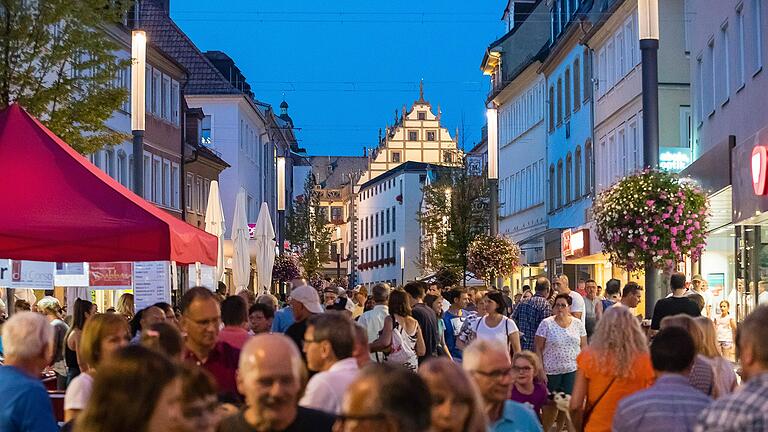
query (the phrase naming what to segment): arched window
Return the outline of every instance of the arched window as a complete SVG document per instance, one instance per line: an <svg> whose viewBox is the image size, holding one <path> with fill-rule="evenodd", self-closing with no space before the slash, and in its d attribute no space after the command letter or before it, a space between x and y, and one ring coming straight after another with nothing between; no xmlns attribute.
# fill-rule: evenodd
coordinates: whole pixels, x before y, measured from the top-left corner
<svg viewBox="0 0 768 432"><path fill-rule="evenodd" d="M571 191L572 183L572 178L573 172L572 168L573 166L572 155L570 152L567 154L566 161L565 186L565 204L570 203L572 199Z"/></svg>
<svg viewBox="0 0 768 432"><path fill-rule="evenodd" d="M548 101L549 109L549 130L550 132L554 130L555 122L555 117L554 112L555 106L554 87L550 85L549 90L549 97Z"/></svg>
<svg viewBox="0 0 768 432"><path fill-rule="evenodd" d="M574 61L573 68L573 111L576 112L580 108L581 94L581 84L580 65L580 61L578 58Z"/></svg>
<svg viewBox="0 0 768 432"><path fill-rule="evenodd" d="M104 170L110 177L116 178L115 173L115 155L113 149L105 150L105 163Z"/></svg>
<svg viewBox="0 0 768 432"><path fill-rule="evenodd" d="M557 86L557 102L556 107L557 123L559 126L562 122L563 116L562 101L563 103L562 95L563 97L562 86L562 79L558 77Z"/></svg>
<svg viewBox="0 0 768 432"><path fill-rule="evenodd" d="M585 145L585 150L584 173L585 171L584 180L585 188L584 193L585 195L591 193L594 187L594 159L593 146L591 141L587 139L587 143Z"/></svg>
<svg viewBox="0 0 768 432"><path fill-rule="evenodd" d="M555 191L556 181L555 172L555 168L554 164L551 164L549 170L549 198L550 212L557 208Z"/></svg>
<svg viewBox="0 0 768 432"><path fill-rule="evenodd" d="M122 150L118 150L117 157L117 169L116 176L117 174L116 180L124 186L129 186L127 183L127 157L126 152Z"/></svg>
<svg viewBox="0 0 768 432"><path fill-rule="evenodd" d="M564 97L565 102L564 106L565 118L568 119L571 113L571 80L570 69L566 69L565 74Z"/></svg>
<svg viewBox="0 0 768 432"><path fill-rule="evenodd" d="M563 163L562 159L558 161L557 170L557 208L563 207Z"/></svg>
<svg viewBox="0 0 768 432"><path fill-rule="evenodd" d="M577 146L575 153L574 168L574 198L577 199L582 195L581 185L582 185L581 173L582 161L582 151L580 146Z"/></svg>

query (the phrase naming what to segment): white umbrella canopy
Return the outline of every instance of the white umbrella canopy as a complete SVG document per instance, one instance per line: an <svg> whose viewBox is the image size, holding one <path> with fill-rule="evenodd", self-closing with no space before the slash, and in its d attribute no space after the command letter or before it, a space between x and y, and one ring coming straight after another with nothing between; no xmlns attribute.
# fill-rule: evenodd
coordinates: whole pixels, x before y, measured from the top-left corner
<svg viewBox="0 0 768 432"><path fill-rule="evenodd" d="M249 284L250 272L249 236L246 212L246 191L241 187L237 195L235 209L232 224L231 237L234 247L232 265L233 280L236 287L236 291L247 288Z"/></svg>
<svg viewBox="0 0 768 432"><path fill-rule="evenodd" d="M263 289L268 291L271 284L272 272L275 259L275 233L273 228L268 206L264 201L261 206L255 229L254 237L256 250L256 263L257 269L258 291Z"/></svg>
<svg viewBox="0 0 768 432"><path fill-rule="evenodd" d="M218 237L218 256L216 270L216 280L222 280L225 271L224 258L224 246L225 220L224 212L220 194L218 182L214 180L210 185L209 195L207 204L205 220L205 231Z"/></svg>

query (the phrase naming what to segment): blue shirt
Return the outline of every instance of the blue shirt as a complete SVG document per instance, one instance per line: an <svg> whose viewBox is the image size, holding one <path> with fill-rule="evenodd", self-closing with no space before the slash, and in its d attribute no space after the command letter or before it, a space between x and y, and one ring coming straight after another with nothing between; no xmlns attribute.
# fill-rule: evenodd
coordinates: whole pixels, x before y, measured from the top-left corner
<svg viewBox="0 0 768 432"><path fill-rule="evenodd" d="M737 391L721 398L714 402L702 413L694 430L698 432L765 432L768 428L768 371L750 379Z"/></svg>
<svg viewBox="0 0 768 432"><path fill-rule="evenodd" d="M0 366L0 407L0 432L56 432L60 429L53 415L51 402L47 392L41 381L30 376L14 366Z"/></svg>
<svg viewBox="0 0 768 432"><path fill-rule="evenodd" d="M284 333L295 321L293 314L292 308L288 306L275 312L271 330L276 333Z"/></svg>
<svg viewBox="0 0 768 432"><path fill-rule="evenodd" d="M465 310L461 310L457 316L448 311L443 312L443 319L445 326L444 333L446 344L454 360L458 362L462 361L462 352L456 345L459 334L465 319L472 314Z"/></svg>
<svg viewBox="0 0 768 432"><path fill-rule="evenodd" d="M692 431L700 413L711 404L712 399L689 384L688 378L683 375L661 375L650 388L635 393L622 399L619 403L613 419L612 430L616 432L649 431L673 431L688 432Z"/></svg>
<svg viewBox="0 0 768 432"><path fill-rule="evenodd" d="M537 416L529 406L515 401L507 400L504 405L501 418L492 425L489 430L491 432L542 432L543 430Z"/></svg>
<svg viewBox="0 0 768 432"><path fill-rule="evenodd" d="M539 326L544 319L552 315L552 307L548 300L542 296L536 294L531 298L519 303L512 315L512 318L517 325L521 334L521 346L523 350L535 351L535 335Z"/></svg>

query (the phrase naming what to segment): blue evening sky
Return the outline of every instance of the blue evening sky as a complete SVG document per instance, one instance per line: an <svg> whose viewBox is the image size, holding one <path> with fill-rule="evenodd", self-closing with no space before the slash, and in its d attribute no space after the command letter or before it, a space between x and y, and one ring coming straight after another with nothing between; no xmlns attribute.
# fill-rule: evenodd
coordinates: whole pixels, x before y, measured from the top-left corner
<svg viewBox="0 0 768 432"><path fill-rule="evenodd" d="M202 50L222 50L232 57L251 85L256 97L277 107L285 94L301 145L312 155L362 155L362 147L375 147L379 128L393 122L394 112L405 104L409 107L418 97L418 81L423 78L425 83L425 97L435 109L439 103L443 114L443 123L452 133L463 124L466 135L464 143L467 150L479 139L484 120L484 103L489 87L488 78L478 70L485 48L505 31L500 19L507 0L392 0L384 1L362 0L305 0L277 1L249 0L171 0L171 15L177 23Z"/></svg>

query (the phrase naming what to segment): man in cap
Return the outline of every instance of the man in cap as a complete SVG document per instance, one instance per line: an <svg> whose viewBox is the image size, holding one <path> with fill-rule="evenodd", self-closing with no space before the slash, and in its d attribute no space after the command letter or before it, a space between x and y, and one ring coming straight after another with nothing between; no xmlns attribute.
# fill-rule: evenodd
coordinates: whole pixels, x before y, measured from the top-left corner
<svg viewBox="0 0 768 432"><path fill-rule="evenodd" d="M324 312L322 305L320 303L318 292L311 286L305 284L292 287L289 303L292 309L295 321L284 333L295 342L300 352L303 352L304 336L307 329L307 319L314 314L319 314Z"/></svg>

